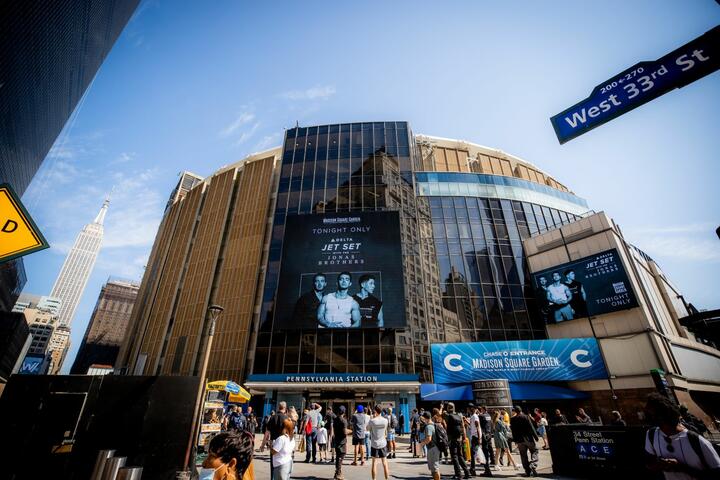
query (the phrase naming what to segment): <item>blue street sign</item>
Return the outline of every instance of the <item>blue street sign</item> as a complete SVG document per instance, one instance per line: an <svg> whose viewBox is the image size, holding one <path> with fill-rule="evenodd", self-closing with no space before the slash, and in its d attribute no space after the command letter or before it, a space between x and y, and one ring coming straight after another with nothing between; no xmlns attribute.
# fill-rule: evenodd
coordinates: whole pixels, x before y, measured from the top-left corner
<svg viewBox="0 0 720 480"><path fill-rule="evenodd" d="M506 379L512 382L532 382L601 379L608 378L596 338L565 338L559 339L461 343L431 344L431 350L434 382L451 384L468 383L479 380L498 379Z"/></svg>
<svg viewBox="0 0 720 480"><path fill-rule="evenodd" d="M593 129L676 88L680 88L716 71L720 66L720 25L703 35L657 60L641 62L595 87L589 97L564 111L552 117L551 121L559 141L562 144Z"/></svg>

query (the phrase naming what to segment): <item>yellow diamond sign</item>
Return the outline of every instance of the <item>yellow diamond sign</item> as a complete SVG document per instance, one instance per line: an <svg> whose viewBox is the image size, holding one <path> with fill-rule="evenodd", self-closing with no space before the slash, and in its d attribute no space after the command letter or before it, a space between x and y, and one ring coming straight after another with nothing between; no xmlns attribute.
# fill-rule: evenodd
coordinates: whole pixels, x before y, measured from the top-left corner
<svg viewBox="0 0 720 480"><path fill-rule="evenodd" d="M17 196L9 184L0 184L0 263L50 247L47 242L27 212Z"/></svg>

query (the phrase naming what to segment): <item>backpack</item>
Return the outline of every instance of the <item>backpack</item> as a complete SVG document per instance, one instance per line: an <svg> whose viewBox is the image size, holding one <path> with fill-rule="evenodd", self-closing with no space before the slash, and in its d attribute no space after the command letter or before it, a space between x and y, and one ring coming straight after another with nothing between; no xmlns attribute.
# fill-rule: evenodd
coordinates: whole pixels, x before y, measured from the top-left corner
<svg viewBox="0 0 720 480"><path fill-rule="evenodd" d="M431 440L438 448L443 453L447 451L449 446L449 441L448 434L444 427L440 423L435 423L435 434Z"/></svg>
<svg viewBox="0 0 720 480"><path fill-rule="evenodd" d="M236 412L232 412L228 417L228 429L241 431L245 429L245 418L243 415Z"/></svg>
<svg viewBox="0 0 720 480"><path fill-rule="evenodd" d="M305 425L305 434L310 435L312 432L312 424L310 418L307 418Z"/></svg>
<svg viewBox="0 0 720 480"><path fill-rule="evenodd" d="M393 414L391 414L389 420L389 426L391 429L395 429L397 426L397 417Z"/></svg>
<svg viewBox="0 0 720 480"><path fill-rule="evenodd" d="M701 461L704 470L710 470L710 466L705 458L700 442L699 435L692 430L688 429L687 434L688 440L692 448ZM655 445L654 445L656 433L659 428L655 427L651 429L647 432L649 443L655 452ZM720 445L710 442L711 445L716 452L720 455Z"/></svg>

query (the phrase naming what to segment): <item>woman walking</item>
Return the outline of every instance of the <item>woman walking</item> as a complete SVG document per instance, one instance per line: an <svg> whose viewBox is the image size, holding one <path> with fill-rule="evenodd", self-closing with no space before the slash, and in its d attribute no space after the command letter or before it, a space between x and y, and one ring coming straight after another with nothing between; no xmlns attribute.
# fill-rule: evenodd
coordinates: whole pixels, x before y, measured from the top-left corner
<svg viewBox="0 0 720 480"><path fill-rule="evenodd" d="M294 431L295 426L291 419L286 419L283 423L283 429L282 434L272 443L272 460L273 478L280 480L289 480L293 462L293 453L295 448Z"/></svg>
<svg viewBox="0 0 720 480"><path fill-rule="evenodd" d="M547 413L542 411L540 419L538 422L538 428L537 432L539 436L543 439L543 449L546 450L549 448L547 433L548 420L547 419Z"/></svg>
<svg viewBox="0 0 720 480"><path fill-rule="evenodd" d="M496 448L495 460L496 462L495 466L499 469L497 462L501 460L503 452L506 452L507 461L507 465L514 467L515 470L519 470L519 466L515 462L510 452L509 444L507 439L510 435L510 430L505 423L502 415L497 411L495 411L492 420L494 428L493 436Z"/></svg>

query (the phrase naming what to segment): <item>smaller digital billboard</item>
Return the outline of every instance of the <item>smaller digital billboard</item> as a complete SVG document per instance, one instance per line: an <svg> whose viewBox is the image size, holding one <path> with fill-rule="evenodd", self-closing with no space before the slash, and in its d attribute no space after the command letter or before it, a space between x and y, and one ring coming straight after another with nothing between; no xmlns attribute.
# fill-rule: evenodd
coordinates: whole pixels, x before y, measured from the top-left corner
<svg viewBox="0 0 720 480"><path fill-rule="evenodd" d="M45 357L44 355L34 354L28 354L24 359L18 374L24 374L39 375L45 373L42 371L44 365Z"/></svg>
<svg viewBox="0 0 720 480"><path fill-rule="evenodd" d="M563 264L533 274L533 285L540 315L548 323L554 323L604 314L639 306L617 250L611 249L579 260Z"/></svg>
<svg viewBox="0 0 720 480"><path fill-rule="evenodd" d="M274 329L325 328L405 328L404 286L399 217L398 211L371 212L295 215L286 218L281 266L277 290Z"/></svg>

